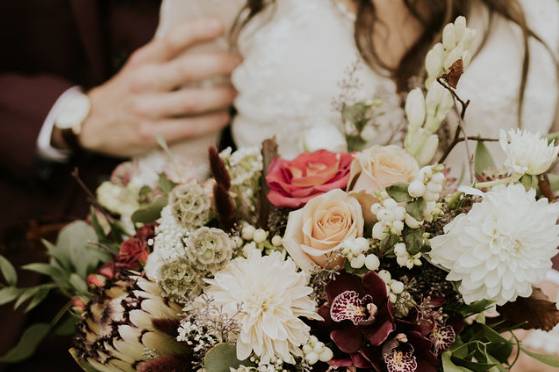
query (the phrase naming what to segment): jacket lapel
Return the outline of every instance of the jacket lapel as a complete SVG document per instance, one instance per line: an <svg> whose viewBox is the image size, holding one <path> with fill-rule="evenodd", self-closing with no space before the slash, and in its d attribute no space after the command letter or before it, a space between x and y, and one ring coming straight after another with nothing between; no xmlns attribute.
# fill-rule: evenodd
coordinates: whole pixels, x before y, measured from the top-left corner
<svg viewBox="0 0 559 372"><path fill-rule="evenodd" d="M70 0L71 6L76 19L76 23L92 73L92 83L97 84L103 81L106 77L106 57L102 37L100 23L99 4L99 0Z"/></svg>

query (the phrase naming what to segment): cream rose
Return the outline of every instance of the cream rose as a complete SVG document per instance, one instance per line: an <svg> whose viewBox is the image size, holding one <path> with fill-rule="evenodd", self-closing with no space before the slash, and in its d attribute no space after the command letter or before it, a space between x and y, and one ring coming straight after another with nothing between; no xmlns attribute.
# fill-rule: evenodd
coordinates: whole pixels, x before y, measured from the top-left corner
<svg viewBox="0 0 559 372"><path fill-rule="evenodd" d="M383 190L392 185L399 183L409 183L414 179L419 169L417 161L403 149L397 146L390 145L385 147L378 146L374 146L359 153L355 154L350 171L349 190L356 192L366 192L371 194Z"/></svg>
<svg viewBox="0 0 559 372"><path fill-rule="evenodd" d="M335 189L313 199L308 202L305 207L290 213L283 241L285 247L292 258L302 270L309 272L319 267L326 268L334 268L343 264L343 258L337 252L344 241L349 238L362 237L364 228L364 221L361 207L358 201L345 192L339 189Z"/></svg>

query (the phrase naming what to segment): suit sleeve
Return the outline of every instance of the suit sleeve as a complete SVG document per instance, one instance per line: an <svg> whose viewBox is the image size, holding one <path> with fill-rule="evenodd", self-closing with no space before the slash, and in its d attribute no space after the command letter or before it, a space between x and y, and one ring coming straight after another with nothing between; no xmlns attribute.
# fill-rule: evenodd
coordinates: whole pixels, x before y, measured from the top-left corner
<svg viewBox="0 0 559 372"><path fill-rule="evenodd" d="M64 79L50 75L25 76L0 72L0 170L19 177L32 177L34 173L34 164L37 152L37 139L41 128L45 119L53 105L61 94L75 84Z"/></svg>

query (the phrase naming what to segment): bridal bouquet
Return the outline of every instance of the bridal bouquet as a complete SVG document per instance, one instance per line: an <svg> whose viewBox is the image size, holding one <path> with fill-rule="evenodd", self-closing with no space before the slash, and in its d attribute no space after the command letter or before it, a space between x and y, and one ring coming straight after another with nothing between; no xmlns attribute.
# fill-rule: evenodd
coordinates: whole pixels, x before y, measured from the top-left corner
<svg viewBox="0 0 559 372"><path fill-rule="evenodd" d="M55 287L72 299L65 309L78 320L72 354L84 371L325 371L329 370L416 371L502 371L510 369L521 351L558 368L559 360L525 350L513 331L517 329L551 330L559 321L559 309L535 285L544 279L559 245L559 205L554 201L555 177L548 173L559 151L550 138L518 130L503 132L500 139L465 137L461 123L468 105L453 90L470 59L472 34L461 17L444 29L443 40L426 57L426 85L410 92L405 106L408 124L403 145L367 146L358 136L368 124L372 106L366 103L344 107L348 142L361 150L310 149L293 160L280 158L273 139L264 142L261 147L209 152L212 178L197 181L193 171L172 156L154 172L147 172L132 161L117 167L111 179L98 188L87 222L76 222L64 228L56 244L45 242L51 259L48 264L29 264L26 268L49 276L53 282L26 289L17 289L11 266L3 259L1 267L8 284L0 292L2 303L14 299L32 309ZM477 141L473 159L471 187L461 187L444 162L456 143ZM458 126L456 138L441 152L438 131L456 105ZM498 140L506 161L495 165L484 143ZM58 327L55 321L45 327L42 336Z"/></svg>

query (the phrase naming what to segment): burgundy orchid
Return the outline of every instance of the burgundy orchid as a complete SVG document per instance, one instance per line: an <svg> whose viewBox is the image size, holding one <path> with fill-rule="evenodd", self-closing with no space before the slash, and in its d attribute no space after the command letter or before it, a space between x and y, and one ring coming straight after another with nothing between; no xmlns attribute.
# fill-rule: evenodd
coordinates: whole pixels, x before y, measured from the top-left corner
<svg viewBox="0 0 559 372"><path fill-rule="evenodd" d="M378 364L371 358L370 347L377 348L385 342L394 329L394 319L392 313L392 306L389 301L385 283L375 272L369 272L362 279L358 276L346 273L341 273L326 286L328 302L319 309L320 314L325 320L324 324L330 331L329 336L341 352L348 354L349 358L332 361L331 366L352 366L360 368L379 368Z"/></svg>

